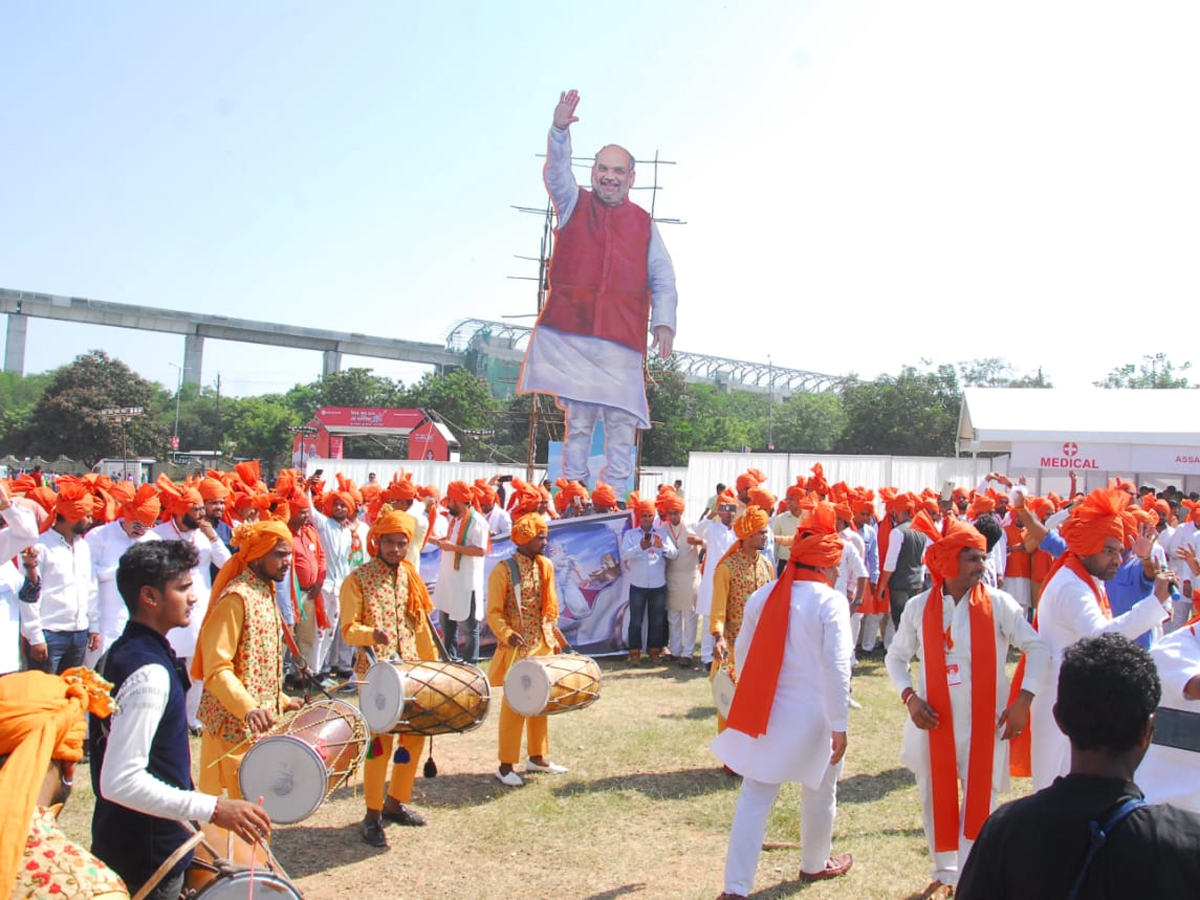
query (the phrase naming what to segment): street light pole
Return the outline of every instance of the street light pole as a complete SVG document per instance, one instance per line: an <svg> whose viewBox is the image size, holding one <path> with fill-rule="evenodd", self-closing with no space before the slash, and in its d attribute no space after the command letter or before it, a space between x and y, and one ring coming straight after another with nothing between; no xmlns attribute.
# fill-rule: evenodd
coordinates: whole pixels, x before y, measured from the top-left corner
<svg viewBox="0 0 1200 900"><path fill-rule="evenodd" d="M768 354L769 382L768 409L768 450L774 450L773 433L773 366L770 354Z"/></svg>

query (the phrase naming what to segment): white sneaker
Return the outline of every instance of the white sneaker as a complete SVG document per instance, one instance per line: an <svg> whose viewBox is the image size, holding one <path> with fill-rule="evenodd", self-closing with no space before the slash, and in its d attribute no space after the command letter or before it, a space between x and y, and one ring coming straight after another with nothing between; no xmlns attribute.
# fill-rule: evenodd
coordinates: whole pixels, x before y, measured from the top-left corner
<svg viewBox="0 0 1200 900"><path fill-rule="evenodd" d="M510 770L507 774L503 773L498 769L494 774L496 779L506 786L513 787L519 787L524 785L524 781L514 770Z"/></svg>
<svg viewBox="0 0 1200 900"><path fill-rule="evenodd" d="M538 764L529 759L525 766L525 772L540 772L556 774L564 774L568 772L568 768L564 766L551 762L544 765Z"/></svg>
<svg viewBox="0 0 1200 900"><path fill-rule="evenodd" d="M853 709L862 709L862 704L851 697L849 700L849 707Z"/></svg>

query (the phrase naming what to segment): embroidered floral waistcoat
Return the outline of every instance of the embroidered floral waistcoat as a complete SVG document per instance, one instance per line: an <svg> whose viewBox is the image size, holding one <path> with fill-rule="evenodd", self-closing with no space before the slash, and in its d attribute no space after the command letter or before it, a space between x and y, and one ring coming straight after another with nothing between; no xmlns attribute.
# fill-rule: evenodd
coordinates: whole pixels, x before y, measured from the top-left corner
<svg viewBox="0 0 1200 900"><path fill-rule="evenodd" d="M354 572L354 577L358 578L363 596L362 625L383 629L393 636L393 643L375 645L373 649L378 661L389 660L396 651L406 662L421 659L416 642L414 625L408 615L409 578L404 567L391 568L375 557ZM365 653L358 653L355 670L361 675L366 672L370 664Z"/></svg>
<svg viewBox="0 0 1200 900"><path fill-rule="evenodd" d="M238 594L243 598L244 614L242 630L232 662L234 674L259 707L270 709L277 718L282 712L279 701L283 679L283 653L282 623L275 600L275 585L257 576L252 571L246 571L231 581L217 603L230 594ZM245 722L228 710L213 694L205 689L196 715L210 732L215 732L225 741L237 743L250 739L252 735Z"/></svg>

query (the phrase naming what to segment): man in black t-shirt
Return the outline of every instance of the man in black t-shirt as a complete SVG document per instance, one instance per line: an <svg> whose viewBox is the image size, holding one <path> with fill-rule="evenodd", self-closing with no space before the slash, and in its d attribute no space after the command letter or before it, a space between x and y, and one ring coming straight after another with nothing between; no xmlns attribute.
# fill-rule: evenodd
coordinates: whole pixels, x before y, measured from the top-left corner
<svg viewBox="0 0 1200 900"><path fill-rule="evenodd" d="M960 878L956 894L959 900L1066 898L1086 865L1077 896L1081 899L1194 896L1200 885L1200 816L1168 805L1140 805L1114 823L1114 816L1128 800L1143 798L1132 777L1149 745L1162 688L1152 659L1143 648L1115 634L1080 641L1066 650L1060 672L1054 718L1071 743L1071 772L1036 794L1002 806L986 820ZM1088 864L1093 822L1102 829L1109 823L1107 838Z"/></svg>

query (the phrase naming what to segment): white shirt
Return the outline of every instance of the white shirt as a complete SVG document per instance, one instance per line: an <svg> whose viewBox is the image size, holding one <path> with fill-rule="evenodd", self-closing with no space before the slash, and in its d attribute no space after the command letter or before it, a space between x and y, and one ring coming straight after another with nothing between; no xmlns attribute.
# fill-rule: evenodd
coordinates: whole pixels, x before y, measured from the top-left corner
<svg viewBox="0 0 1200 900"><path fill-rule="evenodd" d="M137 669L127 677L114 697L117 707L111 718L111 728L100 779L100 793L110 801L149 815L180 821L196 820L207 823L211 818L217 801L217 796L185 790L167 784L147 771L150 749L168 702L171 674L162 664L151 663Z"/></svg>
<svg viewBox="0 0 1200 900"><path fill-rule="evenodd" d="M484 598L484 578L485 556L460 555L452 551L441 550L437 580L433 594L433 603L438 610L445 612L455 621L465 621L471 613L471 595L475 596L475 616L481 619L485 617ZM465 535L461 542L464 546L486 550L489 539L488 520L477 511L471 509ZM458 546L462 520L456 518L451 522L447 539ZM455 566L455 558L459 560L457 570Z"/></svg>
<svg viewBox="0 0 1200 900"><path fill-rule="evenodd" d="M711 610L715 570L720 560L737 539L734 531L717 518L699 523L696 527L697 534L706 540L704 566L697 598L696 611L698 615L707 617L711 615Z"/></svg>
<svg viewBox="0 0 1200 900"><path fill-rule="evenodd" d="M18 671L21 667L20 652L20 622L21 616L18 592L23 582L23 576L10 560L5 560L0 566L0 675Z"/></svg>
<svg viewBox="0 0 1200 900"><path fill-rule="evenodd" d="M857 593L857 587L859 579L867 577L867 570L857 545L842 532L844 541L842 558L839 564L839 574L836 589L845 595L848 600L853 600Z"/></svg>
<svg viewBox="0 0 1200 900"><path fill-rule="evenodd" d="M367 561L367 526L357 518L347 518L340 522L334 518L325 516L314 508L309 512L325 554L326 564L326 576L322 586L323 593L336 599L343 583L353 570ZM351 557L355 534L358 535L362 559L355 564Z"/></svg>
<svg viewBox="0 0 1200 900"><path fill-rule="evenodd" d="M200 557L197 566L192 570L193 588L197 601L192 611L189 625L183 628L175 628L167 635L174 652L182 659L189 659L195 654L199 631L209 604L212 584L210 567L214 565L219 569L233 554L221 540L210 541L201 529L182 531L177 527L173 518L168 518L153 530L164 540L180 540L192 544Z"/></svg>
<svg viewBox="0 0 1200 900"><path fill-rule="evenodd" d="M757 781L774 784L795 780L813 789L821 783L829 766L832 731L846 732L849 706L852 646L849 607L845 596L824 584L799 580L792 585L784 655L765 735L754 738L728 727L709 746L728 767ZM765 602L777 583L773 582L755 591L748 599L734 652L736 660L748 660Z"/></svg>
<svg viewBox="0 0 1200 900"><path fill-rule="evenodd" d="M1037 697L1044 691L1056 692L1056 684L1046 682L1050 653L1043 639L1028 622L1021 607L1012 596L1002 590L988 589L992 603L996 650L996 716L1008 706L1009 684L1006 669L1009 644L1025 652L1027 659L1023 688ZM972 723L972 679L970 605L964 599L957 602L944 588L942 599L941 634L950 634L952 645L945 652L946 665L956 667L958 685L948 679L958 768L961 773L966 771L969 758ZM886 655L886 667L894 689L900 694L912 687L923 698L927 698L926 652L924 642L924 614L931 592L927 591L909 599ZM917 728L910 718L906 716L902 742L901 761L916 773L928 772L930 763L928 732ZM1008 742L1000 741L1000 731L991 727L997 741L993 771L993 787L1004 791L1008 784ZM913 685L909 665L915 657L920 659L917 685Z"/></svg>
<svg viewBox="0 0 1200 900"><path fill-rule="evenodd" d="M486 518L489 524L489 529L492 535L501 535L511 533L512 527L512 519L508 512L503 509L499 504L495 504L490 512L486 514Z"/></svg>
<svg viewBox="0 0 1200 900"><path fill-rule="evenodd" d="M661 529L656 526L651 529L651 534L660 537L662 546L643 549L641 543L645 532L639 527L628 530L623 536L621 556L629 577L629 584L641 588L655 588L664 587L666 583L666 559L677 557L678 550L670 536Z"/></svg>
<svg viewBox="0 0 1200 900"><path fill-rule="evenodd" d="M118 520L93 528L84 536L91 552L93 572L98 586L98 616L95 629L101 636L101 646L96 653L101 655L123 631L128 618L128 608L118 591L115 578L121 556L133 545L160 539L159 535L149 530L136 538L129 537Z"/></svg>
<svg viewBox="0 0 1200 900"><path fill-rule="evenodd" d="M81 536L69 542L52 527L34 545L38 550L41 593L38 603L22 604L22 635L33 645L46 643L44 631L61 632L95 631L99 621L97 584L93 575L90 548Z"/></svg>
<svg viewBox="0 0 1200 900"><path fill-rule="evenodd" d="M0 560L7 560L17 555L21 549L36 543L39 538L37 520L32 511L11 502L6 509L0 511L0 516L7 522L7 527L0 529Z"/></svg>
<svg viewBox="0 0 1200 900"><path fill-rule="evenodd" d="M1038 628L1050 651L1049 684L1056 685L1064 650L1081 639L1107 633L1121 634L1131 640L1160 624L1169 613L1152 593L1137 603L1125 613L1111 620L1105 619L1089 585L1068 568L1061 568L1045 585L1038 606ZM1069 771L1069 741L1054 721L1052 713L1057 691L1055 686L1034 697L1031 721L1033 788L1039 790L1048 786L1057 777Z"/></svg>

